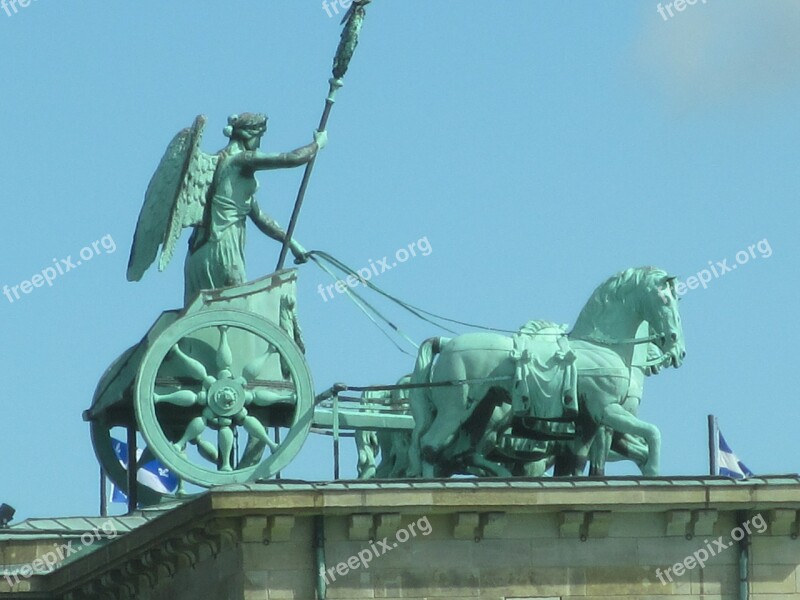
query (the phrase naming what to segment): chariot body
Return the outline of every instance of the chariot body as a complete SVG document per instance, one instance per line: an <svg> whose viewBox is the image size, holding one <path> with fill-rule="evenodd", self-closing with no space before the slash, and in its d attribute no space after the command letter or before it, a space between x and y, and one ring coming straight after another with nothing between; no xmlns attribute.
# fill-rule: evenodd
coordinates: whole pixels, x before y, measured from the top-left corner
<svg viewBox="0 0 800 600"><path fill-rule="evenodd" d="M150 504L167 497L186 493L182 486L170 494L135 485L126 463L143 465L156 459L182 481L205 487L272 478L295 458L311 430L335 435L335 439L352 436L356 430L411 431L414 419L404 410L378 402L362 403L362 399L339 400L344 387L334 387L315 398L312 378L297 336L294 305L297 270L287 269L239 286L202 291L187 308L163 312L140 342L123 353L102 376L90 408L83 417L90 422L93 445L104 472L120 490L139 489L139 503ZM123 435L127 441L128 460L122 461L115 446Z"/></svg>
<svg viewBox="0 0 800 600"><path fill-rule="evenodd" d="M296 455L312 427L339 437L340 430L360 421L361 411L339 410L338 394L323 394L316 402L295 307L297 270L283 269L254 281L246 281L244 257L245 220L250 218L264 234L283 242L301 260L306 251L257 206L255 171L299 166L310 163L325 142L325 132L315 131L314 142L290 152L267 154L258 149L267 124L265 115L246 113L229 117L225 133L231 143L214 155L200 150L206 119L202 115L172 139L150 183L135 232L127 278L137 282L160 254L159 269L167 267L183 229L193 227L185 269L185 308L162 312L139 343L125 351L104 374L84 418L90 422L94 447L106 475L122 490L130 490L129 504L136 505L136 488L142 491L141 503L157 502L162 496L186 493L182 485L153 492L136 484L140 465L156 464L183 483L206 487L275 477ZM372 410L365 424L380 427L386 423ZM399 415L395 427L410 428L411 416Z"/></svg>

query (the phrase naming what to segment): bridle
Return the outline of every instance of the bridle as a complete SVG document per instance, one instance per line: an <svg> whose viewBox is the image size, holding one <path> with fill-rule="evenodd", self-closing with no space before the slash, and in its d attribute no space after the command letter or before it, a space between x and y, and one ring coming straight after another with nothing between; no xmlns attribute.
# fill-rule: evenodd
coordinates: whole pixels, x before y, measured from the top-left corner
<svg viewBox="0 0 800 600"><path fill-rule="evenodd" d="M571 338L571 340L581 340L605 346L626 345L635 345L657 341L666 342L666 334L653 334L649 336L636 338L625 338L618 340L610 338L601 338L593 335ZM647 360L641 364L631 365L633 367L645 368L662 365L672 360L667 354L662 352L660 357Z"/></svg>
<svg viewBox="0 0 800 600"><path fill-rule="evenodd" d="M569 339L581 340L605 346L628 345L636 345L646 343L658 342L662 345L666 344L667 336L665 333L654 333L649 336L617 339L615 339L600 335L590 335L572 338ZM645 368L662 365L671 361L672 359L669 355L663 352L659 345L660 357L647 360L643 364L631 365L631 367L636 367ZM671 277L667 279L668 283L676 278ZM673 341L676 333L672 333Z"/></svg>

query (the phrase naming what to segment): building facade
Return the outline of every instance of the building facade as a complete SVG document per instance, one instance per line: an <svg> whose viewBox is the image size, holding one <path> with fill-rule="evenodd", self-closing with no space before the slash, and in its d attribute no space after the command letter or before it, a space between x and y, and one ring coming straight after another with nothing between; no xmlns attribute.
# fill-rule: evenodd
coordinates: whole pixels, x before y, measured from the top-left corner
<svg viewBox="0 0 800 600"><path fill-rule="evenodd" d="M182 504L126 517L28 521L0 532L0 598L56 600L178 600L363 599L368 598L517 600L586 598L610 600L685 598L775 600L800 600L800 477L763 477L740 482L720 478L476 479L425 481L308 483L284 481L216 488ZM50 565L58 547L65 556Z"/></svg>

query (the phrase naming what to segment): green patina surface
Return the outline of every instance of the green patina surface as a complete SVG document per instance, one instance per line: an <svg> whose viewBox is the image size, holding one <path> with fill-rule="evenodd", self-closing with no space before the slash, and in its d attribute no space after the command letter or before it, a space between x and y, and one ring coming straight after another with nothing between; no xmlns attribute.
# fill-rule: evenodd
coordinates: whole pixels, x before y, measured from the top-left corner
<svg viewBox="0 0 800 600"><path fill-rule="evenodd" d="M638 417L645 376L683 363L685 348L673 277L654 267L627 269L597 287L571 329L545 321L529 321L512 337L486 332L425 340L420 346L413 372L391 391L365 393L359 405L342 411L336 391L323 402L315 397L296 307L295 271L281 269L287 249L302 263L310 256L292 235L316 156L325 145L328 116L356 48L368 0L354 1L347 15L334 62L324 111L312 142L289 152L268 154L259 149L268 121L260 112L231 115L224 131L230 142L211 155L201 149L206 120L202 115L172 139L148 186L133 241L127 277L137 282L157 258L160 271L170 263L183 228L192 228L185 265L184 308L162 312L140 342L125 351L103 375L85 419L91 422L94 447L104 470L119 488L127 489L126 470L113 450L122 430L133 446L136 431L144 441L139 464L157 460L180 479L182 485L165 496L183 497L191 492L184 484L206 487L255 481L276 475L297 455L312 426L331 429L337 441L343 427L355 430L361 477L540 476L552 468L555 476L579 476L590 462L590 475L603 475L608 460L632 460L648 477L659 474L661 445L659 428ZM263 212L255 199L258 171L306 166L287 231ZM263 233L283 244L277 273L248 282L244 247L248 218ZM140 502L153 505L166 495L141 488Z"/></svg>
<svg viewBox="0 0 800 600"><path fill-rule="evenodd" d="M317 152L327 144L326 122L354 53L369 0L355 0L348 12L334 61L323 116L310 144L282 153L264 153L260 149L268 118L260 113L231 114L224 131L230 142L218 152L209 155L200 148L207 119L202 115L172 139L149 184L135 232L127 273L128 280L138 281L157 258L160 271L170 263L183 228L192 228L185 264L184 308L163 312L141 341L121 355L108 369L98 385L91 408L83 416L91 425L93 445L106 474L120 489L128 491L127 471L115 452L124 435L129 443L129 461L145 464L156 459L181 480L180 488L168 494L180 497L188 493L184 482L206 487L274 476L296 456L312 424L314 388L303 354L305 349L296 309L295 272L281 269L286 250L292 250L298 264L307 261L306 250L292 235ZM258 172L307 166L289 227L285 231L260 208L255 198ZM248 219L264 234L282 243L278 272L254 281L247 281L245 253L246 226ZM141 504L161 502L164 495L137 485ZM136 431L144 440L141 457L135 458Z"/></svg>

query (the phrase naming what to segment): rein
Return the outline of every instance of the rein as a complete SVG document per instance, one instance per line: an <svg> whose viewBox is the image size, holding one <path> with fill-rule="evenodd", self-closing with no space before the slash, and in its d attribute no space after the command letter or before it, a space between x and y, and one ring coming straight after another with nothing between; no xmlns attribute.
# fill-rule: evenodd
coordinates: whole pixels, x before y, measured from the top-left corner
<svg viewBox="0 0 800 600"><path fill-rule="evenodd" d="M376 292L420 319L453 334L458 333L436 321L443 321L476 329L500 333L514 334L518 331L490 327L461 321L436 314L405 302L385 291L367 279L361 277L357 271L325 252L313 249L305 255L336 281L336 276L322 261L326 262L331 266L357 279L361 285ZM402 353L410 354L399 346L379 324L378 320L384 322L387 326L415 348L417 344L395 324L357 293L347 286L344 292L356 305ZM648 343L663 339L665 335L652 335L640 338L624 338L620 340L603 339L593 336L571 337L569 333L557 333L541 332L536 335L550 335L565 336L571 340L581 340L606 346ZM668 359L663 353L660 358L647 360L643 364L631 366L645 368L664 364Z"/></svg>
<svg viewBox="0 0 800 600"><path fill-rule="evenodd" d="M607 346L618 345L627 345L629 344L636 345L644 343L650 343L664 338L666 336L653 334L649 336L640 338L624 338L620 340L606 339L602 339L591 336L576 337L571 339L585 341ZM669 359L667 355L662 353L660 357L647 360L643 363L634 365L630 367L645 368L666 364Z"/></svg>
<svg viewBox="0 0 800 600"><path fill-rule="evenodd" d="M635 345L643 343L649 343L666 337L662 335L654 335L656 334L640 338L624 338L619 340L609 339L610 338L602 339L593 336L571 337L570 339L586 341L596 343L602 345L624 345L631 344Z"/></svg>

